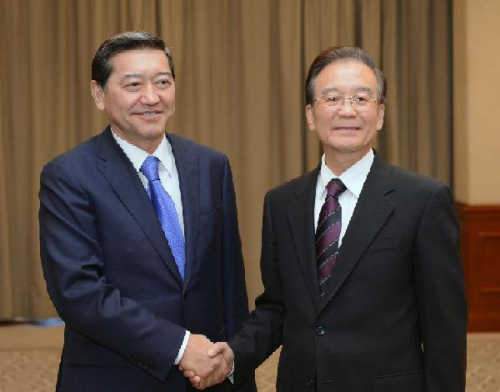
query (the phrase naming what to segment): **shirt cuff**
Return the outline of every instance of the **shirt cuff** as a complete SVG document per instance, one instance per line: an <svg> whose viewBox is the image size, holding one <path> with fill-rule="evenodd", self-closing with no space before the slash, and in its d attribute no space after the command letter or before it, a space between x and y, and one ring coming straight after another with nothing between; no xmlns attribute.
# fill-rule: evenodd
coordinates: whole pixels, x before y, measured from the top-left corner
<svg viewBox="0 0 500 392"><path fill-rule="evenodd" d="M186 332L182 343L177 356L174 362L174 365L178 365L181 360L187 346L190 335L190 331L186 330Z"/></svg>
<svg viewBox="0 0 500 392"><path fill-rule="evenodd" d="M227 377L232 384L234 384L234 375L235 365L233 361L232 369L230 373Z"/></svg>

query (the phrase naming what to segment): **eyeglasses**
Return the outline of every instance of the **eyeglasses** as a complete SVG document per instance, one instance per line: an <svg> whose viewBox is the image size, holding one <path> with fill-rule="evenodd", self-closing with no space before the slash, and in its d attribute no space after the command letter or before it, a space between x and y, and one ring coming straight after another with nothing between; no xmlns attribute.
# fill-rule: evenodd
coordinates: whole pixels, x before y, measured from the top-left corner
<svg viewBox="0 0 500 392"><path fill-rule="evenodd" d="M343 105L347 100L355 110L363 110L368 108L370 103L377 102L377 98L369 94L362 93L347 96L335 94L326 94L314 100L326 106L333 108L340 109Z"/></svg>

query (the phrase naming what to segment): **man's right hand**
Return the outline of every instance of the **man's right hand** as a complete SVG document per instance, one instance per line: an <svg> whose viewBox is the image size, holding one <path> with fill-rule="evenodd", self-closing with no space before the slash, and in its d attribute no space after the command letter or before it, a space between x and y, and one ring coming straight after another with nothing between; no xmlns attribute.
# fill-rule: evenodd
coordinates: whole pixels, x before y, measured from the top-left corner
<svg viewBox="0 0 500 392"><path fill-rule="evenodd" d="M231 368L233 367L234 359L234 354L232 350L229 345L225 342L218 342L214 344L213 344L212 348L208 350L208 357L213 358L220 354L224 357L225 361L229 364L231 364Z"/></svg>
<svg viewBox="0 0 500 392"><path fill-rule="evenodd" d="M202 335L191 334L188 341L186 348L179 364L179 368L187 378L188 376L194 387L202 390L213 385L223 382L232 369L232 360L229 364L223 355L213 352L213 347L217 347L217 345L214 346L211 341ZM208 355L210 351L214 355Z"/></svg>
<svg viewBox="0 0 500 392"><path fill-rule="evenodd" d="M201 390L219 383L223 382L233 370L234 360L234 355L232 350L226 342L219 342L212 345L206 352L207 357L220 364L211 375L205 376L202 375L193 370L184 369L183 373L191 382L194 387Z"/></svg>

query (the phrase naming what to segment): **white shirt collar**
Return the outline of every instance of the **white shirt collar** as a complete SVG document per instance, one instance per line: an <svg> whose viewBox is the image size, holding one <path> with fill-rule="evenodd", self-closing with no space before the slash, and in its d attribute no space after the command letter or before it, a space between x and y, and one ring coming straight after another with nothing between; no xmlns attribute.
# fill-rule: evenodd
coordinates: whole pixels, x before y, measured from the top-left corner
<svg viewBox="0 0 500 392"><path fill-rule="evenodd" d="M158 158L166 170L170 177L172 174L174 162L172 147L164 133L161 143L155 151L151 154L128 142L112 130L112 135L132 163L136 171L139 172L142 165L148 156L152 155Z"/></svg>
<svg viewBox="0 0 500 392"><path fill-rule="evenodd" d="M325 189L328 183L335 178L340 178L348 190L358 199L374 159L374 153L371 148L366 155L339 176L335 175L326 164L324 153L321 159L321 164L319 176L320 189Z"/></svg>

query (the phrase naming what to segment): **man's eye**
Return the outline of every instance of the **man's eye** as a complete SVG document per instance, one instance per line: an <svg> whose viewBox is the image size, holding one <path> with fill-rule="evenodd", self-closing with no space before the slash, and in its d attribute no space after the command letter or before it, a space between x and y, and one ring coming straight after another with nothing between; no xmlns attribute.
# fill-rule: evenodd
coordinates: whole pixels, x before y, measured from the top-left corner
<svg viewBox="0 0 500 392"><path fill-rule="evenodd" d="M362 95L357 95L355 96L354 97L354 102L355 102L362 105L368 103L370 99L368 96Z"/></svg>
<svg viewBox="0 0 500 392"><path fill-rule="evenodd" d="M124 87L131 88L136 88L141 85L140 84L139 82L138 82L133 82L128 84Z"/></svg>
<svg viewBox="0 0 500 392"><path fill-rule="evenodd" d="M171 84L169 80L160 80L158 83L163 86L166 86Z"/></svg>
<svg viewBox="0 0 500 392"><path fill-rule="evenodd" d="M337 103L341 101L342 99L342 97L340 96L333 95L331 96L327 96L325 97L325 101L331 103Z"/></svg>

